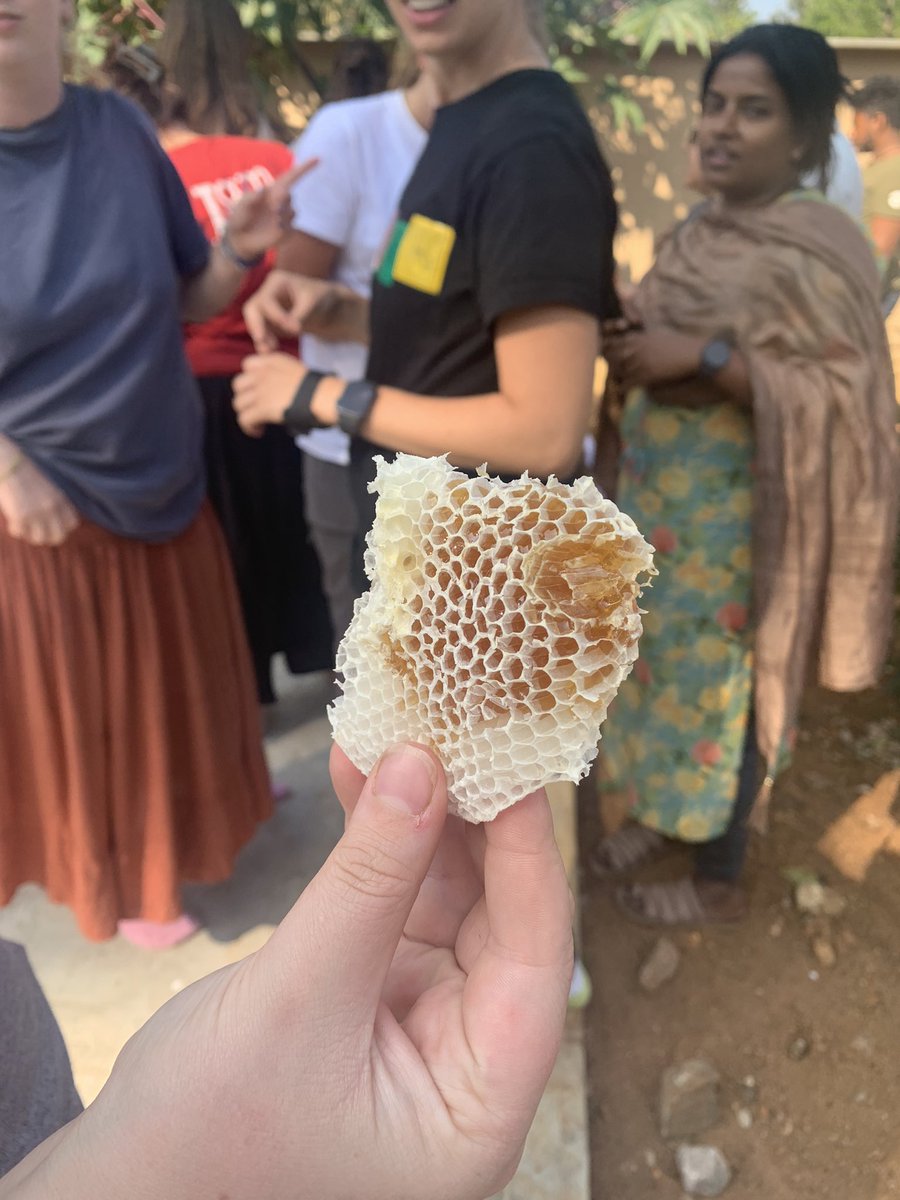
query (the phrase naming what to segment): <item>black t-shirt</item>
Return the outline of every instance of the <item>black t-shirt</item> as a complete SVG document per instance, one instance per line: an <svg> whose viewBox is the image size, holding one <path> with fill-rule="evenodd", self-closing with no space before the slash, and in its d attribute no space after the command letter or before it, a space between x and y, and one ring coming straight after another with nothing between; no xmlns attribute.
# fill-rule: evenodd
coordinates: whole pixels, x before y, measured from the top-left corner
<svg viewBox="0 0 900 1200"><path fill-rule="evenodd" d="M615 314L612 245L617 219L611 179L588 120L569 85L553 71L536 69L512 72L457 102L439 109L430 139L401 200L397 223L374 281L371 309L371 349L366 378L418 394L451 397L496 392L498 385L493 333L498 318L515 310L557 305L589 312L602 319ZM358 498L372 475L371 455L385 450L361 439L354 442L352 459Z"/></svg>

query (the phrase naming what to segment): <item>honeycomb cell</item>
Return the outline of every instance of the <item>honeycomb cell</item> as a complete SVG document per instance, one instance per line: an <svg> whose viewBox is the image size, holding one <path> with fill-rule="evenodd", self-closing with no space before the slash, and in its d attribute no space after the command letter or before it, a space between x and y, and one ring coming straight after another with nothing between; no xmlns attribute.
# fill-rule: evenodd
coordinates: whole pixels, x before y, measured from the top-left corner
<svg viewBox="0 0 900 1200"><path fill-rule="evenodd" d="M366 567L373 587L359 603L338 655L344 690L329 712L336 739L359 769L368 772L389 745L410 738L432 746L445 764L452 810L473 821L485 821L547 782L584 777L596 752L599 728L613 696L635 661L641 626L638 598L653 570L652 553L632 521L601 495L588 478L569 486L524 477L509 485L482 474L471 480L442 460L399 455L390 466L378 459L376 520L367 542Z"/></svg>

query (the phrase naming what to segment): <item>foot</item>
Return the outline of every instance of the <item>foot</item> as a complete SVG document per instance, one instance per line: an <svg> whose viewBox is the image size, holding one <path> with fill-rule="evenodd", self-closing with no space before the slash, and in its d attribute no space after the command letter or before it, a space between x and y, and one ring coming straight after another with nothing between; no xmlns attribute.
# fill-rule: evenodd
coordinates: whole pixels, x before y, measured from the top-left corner
<svg viewBox="0 0 900 1200"><path fill-rule="evenodd" d="M119 920L118 925L118 932L126 940L135 945L145 949L168 949L185 942L201 928L200 922L185 913L173 921L160 923L136 919Z"/></svg>
<svg viewBox="0 0 900 1200"><path fill-rule="evenodd" d="M630 820L613 834L601 840L589 855L588 863L592 874L599 879L615 878L634 870L658 856L665 848L666 840L660 833Z"/></svg>
<svg viewBox="0 0 900 1200"><path fill-rule="evenodd" d="M695 927L704 925L736 923L746 917L747 903L744 892L738 885L716 881L685 878L671 882L648 884L632 884L616 889L615 898L618 907L627 918L643 925L663 927Z"/></svg>

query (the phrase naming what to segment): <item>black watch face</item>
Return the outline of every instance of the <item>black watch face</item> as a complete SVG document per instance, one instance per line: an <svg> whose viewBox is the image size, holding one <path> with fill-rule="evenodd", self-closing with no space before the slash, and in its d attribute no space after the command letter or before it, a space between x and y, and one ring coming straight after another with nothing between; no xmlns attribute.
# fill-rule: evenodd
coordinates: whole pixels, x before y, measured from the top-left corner
<svg viewBox="0 0 900 1200"><path fill-rule="evenodd" d="M377 390L376 386L368 381L358 381L348 385L338 404L339 424L345 431L354 434L372 407Z"/></svg>

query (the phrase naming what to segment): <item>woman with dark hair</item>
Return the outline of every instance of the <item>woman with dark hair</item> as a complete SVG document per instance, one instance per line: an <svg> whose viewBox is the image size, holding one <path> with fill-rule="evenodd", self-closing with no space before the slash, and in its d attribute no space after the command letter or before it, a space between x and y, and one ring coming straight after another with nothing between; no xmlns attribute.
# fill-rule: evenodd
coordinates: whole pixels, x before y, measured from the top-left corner
<svg viewBox="0 0 900 1200"><path fill-rule="evenodd" d="M185 326L186 351L203 399L206 419L206 464L209 495L221 523L232 558L254 664L258 699L264 705L276 700L270 671L273 658L281 652L292 673L326 670L331 666L331 628L316 555L308 535L302 492L302 454L281 431L271 429L258 441L247 439L239 429L231 404L233 379L253 347L241 315L242 304L259 288L275 261L273 252L248 265L245 283L232 305L210 322ZM163 70L160 139L190 195L194 214L210 241L219 240L231 206L243 192L266 184L293 165L293 155L287 146L260 136L266 122L247 67L247 37L231 0L171 0L166 10L166 30L157 48ZM293 231L282 240L285 247L298 236ZM295 340L283 348L296 354Z"/></svg>
<svg viewBox="0 0 900 1200"><path fill-rule="evenodd" d="M845 692L875 685L887 648L897 485L890 371L878 304L878 279L873 257L857 224L799 181L811 170L825 186L836 104L845 89L833 51L819 34L798 27L775 25L750 28L718 51L703 78L699 146L705 180L714 194L667 237L625 320L607 326L605 346L613 376L629 393L621 423L623 447L617 499L654 542L659 575L650 597L639 663L624 685L602 734L609 784L628 793L631 820L594 850L593 867L604 878L627 873L661 851L669 838L696 844L694 874L673 882L620 888L616 897L627 915L641 922L671 925L736 920L746 907L739 881L745 857L748 819L759 796L759 817L791 739L808 666L817 661L823 685ZM765 762L765 788L759 792L757 749Z"/></svg>

